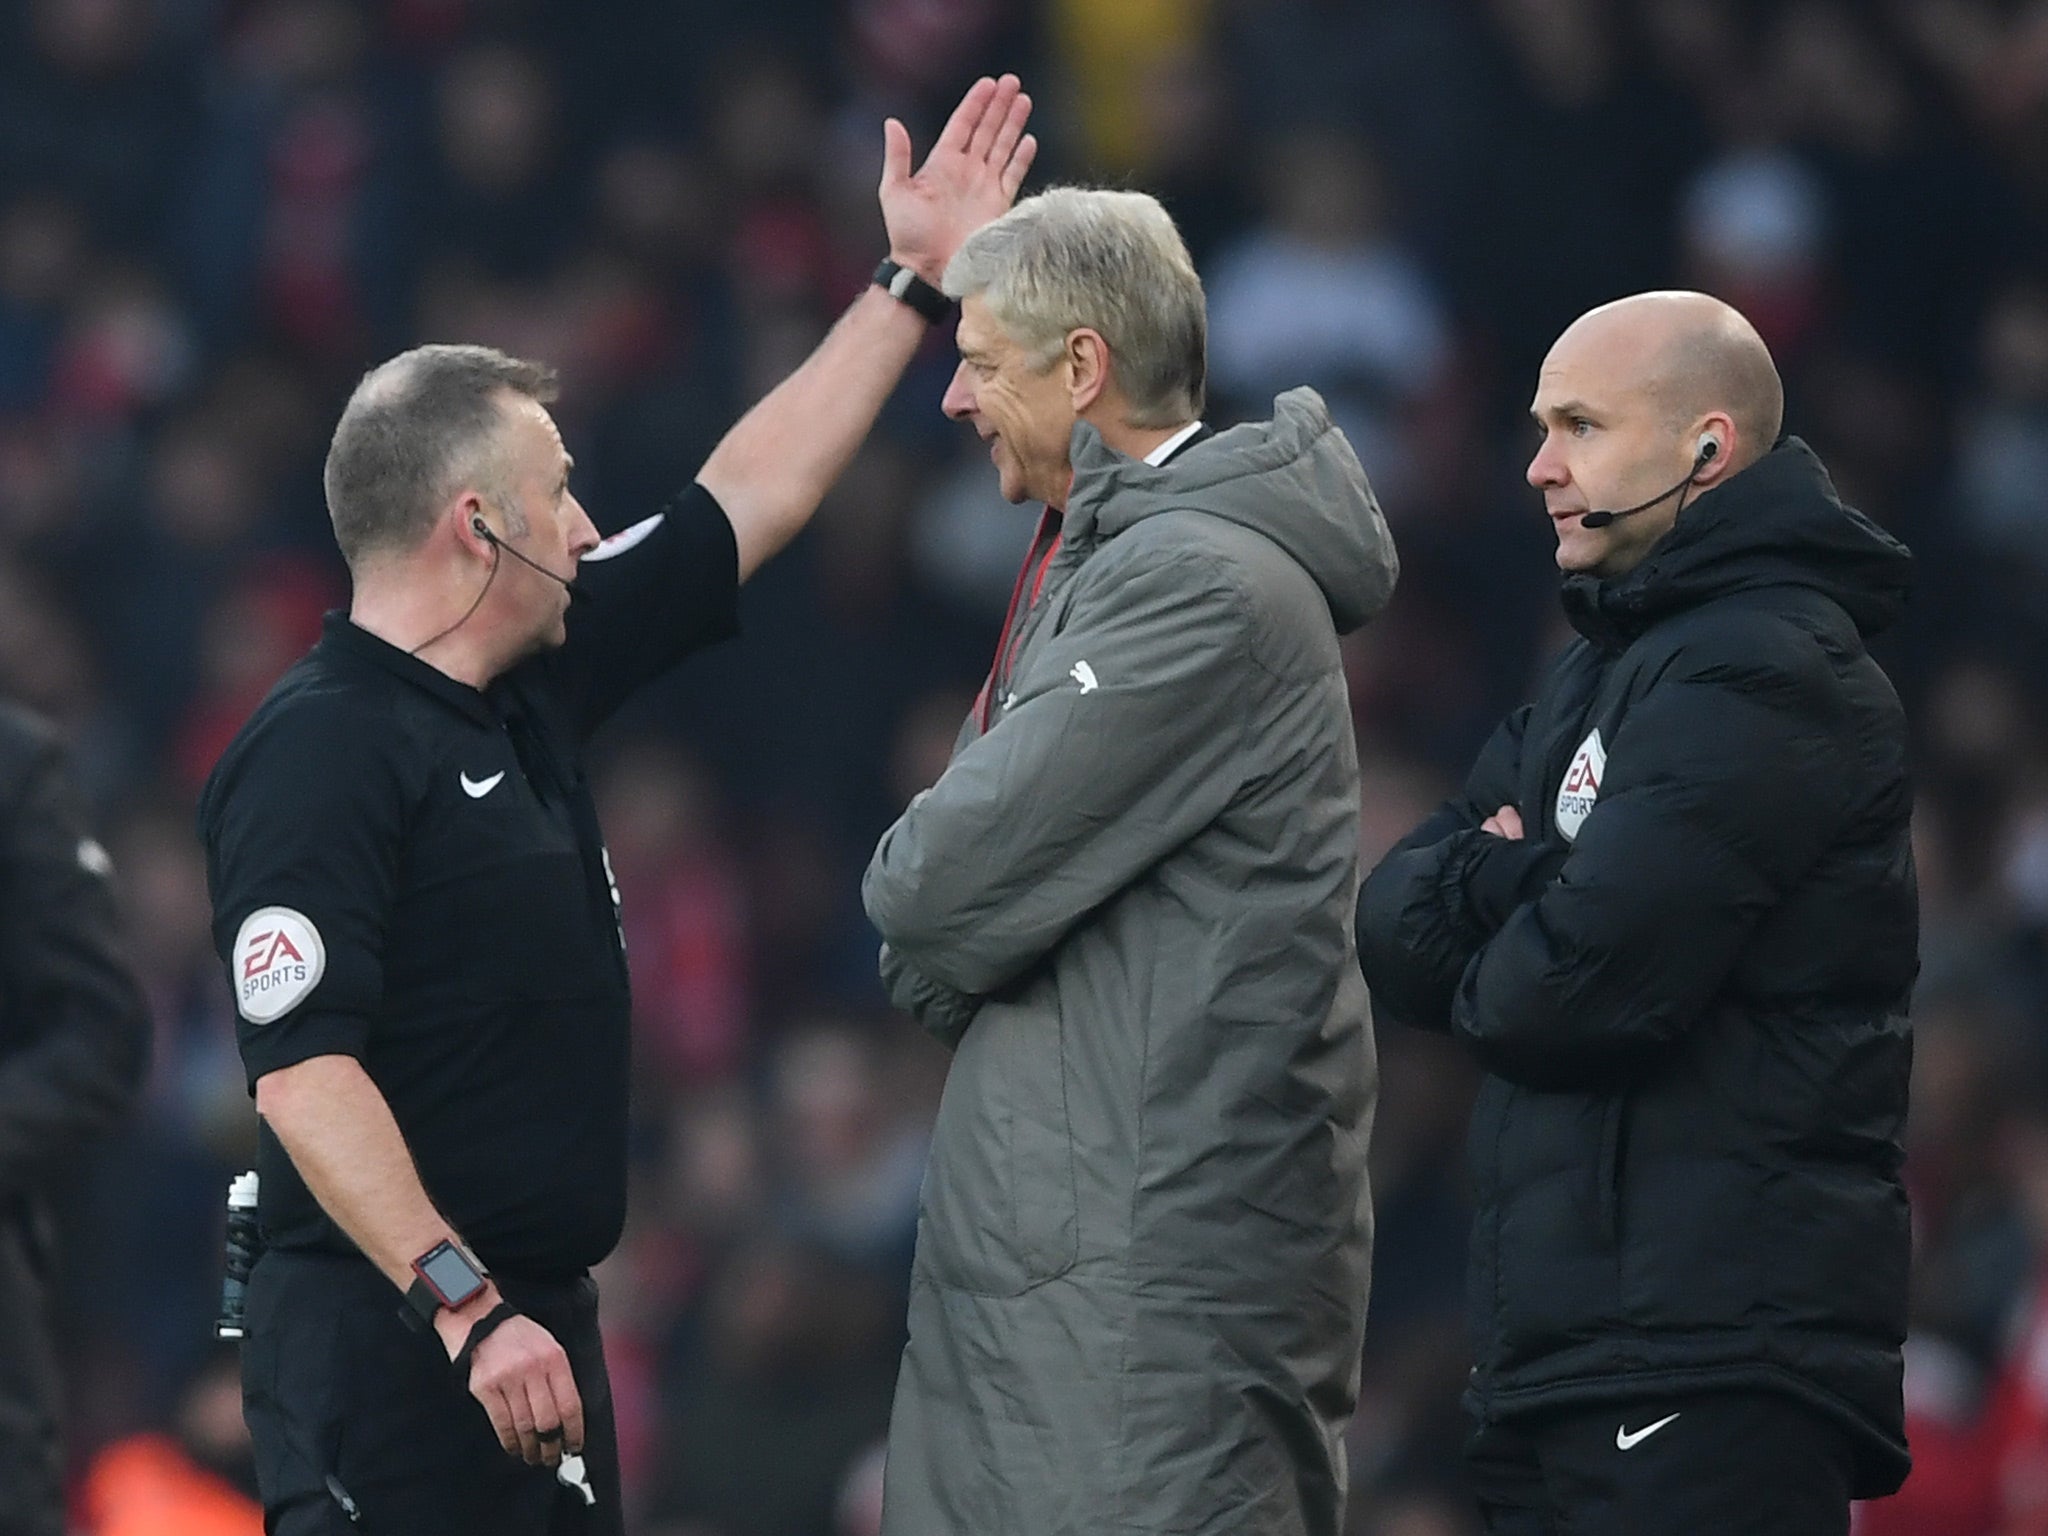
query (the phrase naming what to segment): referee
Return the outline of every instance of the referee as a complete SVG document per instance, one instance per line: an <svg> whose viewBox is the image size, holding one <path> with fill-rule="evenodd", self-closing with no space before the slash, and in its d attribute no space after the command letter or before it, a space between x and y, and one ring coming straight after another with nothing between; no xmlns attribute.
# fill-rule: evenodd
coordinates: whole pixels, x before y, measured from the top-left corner
<svg viewBox="0 0 2048 1536"><path fill-rule="evenodd" d="M423 346L368 373L342 412L325 467L328 508L353 580L353 605L275 688L221 759L200 800L217 941L238 1000L240 1049L262 1121L262 1256L251 1277L243 1361L245 1398L269 1532L490 1533L621 1531L617 1454L591 1267L617 1242L625 1206L629 1005L615 893L581 758L588 736L639 686L735 628L736 587L801 528L871 425L939 308L935 282L964 236L1008 207L1033 157L1028 100L1011 76L972 87L915 176L906 131L888 123L880 198L892 256L810 359L731 429L692 484L657 514L602 542L569 487L571 460L549 414L550 371L478 346Z"/></svg>

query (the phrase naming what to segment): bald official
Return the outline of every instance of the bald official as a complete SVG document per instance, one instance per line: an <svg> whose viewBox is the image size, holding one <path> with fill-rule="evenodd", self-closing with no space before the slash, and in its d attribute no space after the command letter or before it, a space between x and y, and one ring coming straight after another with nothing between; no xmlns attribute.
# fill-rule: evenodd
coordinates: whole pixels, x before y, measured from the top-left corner
<svg viewBox="0 0 2048 1536"><path fill-rule="evenodd" d="M1904 548L1840 501L1815 455L1782 431L1783 390L1766 345L1742 314L1703 293L1657 292L1619 299L1575 320L1545 358L1530 409L1542 436L1526 472L1553 524L1565 611L1579 637L1484 748L1463 790L1391 851L1364 883L1357 916L1361 962L1381 1011L1459 1037L1485 1070L1470 1139L1476 1207L1470 1266L1472 1481L1490 1536L1650 1536L1707 1531L1844 1536L1851 1500L1891 1492L1906 1474L1900 1350L1906 1322L1909 1219L1899 1171L1910 1053L1906 1006L1918 959L1903 718L1893 689L1864 646L1902 611L1911 561Z"/></svg>
<svg viewBox="0 0 2048 1536"><path fill-rule="evenodd" d="M1767 453L1782 427L1783 390L1766 345L1744 316L1718 299L1691 292L1654 292L1616 301L1581 316L1555 343L1543 365L1531 414L1550 437L1599 442L1599 452L1577 455L1571 476L1563 472L1562 455L1538 453L1527 476L1542 491L1558 532L1560 569L1616 576L1631 568L1674 525L1688 495L1746 468Z"/></svg>

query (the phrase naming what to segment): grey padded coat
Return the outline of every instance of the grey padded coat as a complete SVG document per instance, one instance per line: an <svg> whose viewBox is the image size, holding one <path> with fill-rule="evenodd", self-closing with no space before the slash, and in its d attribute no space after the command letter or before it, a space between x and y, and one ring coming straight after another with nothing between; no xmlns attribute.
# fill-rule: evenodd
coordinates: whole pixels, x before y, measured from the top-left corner
<svg viewBox="0 0 2048 1536"><path fill-rule="evenodd" d="M1019 619L1013 656L985 732L971 720L948 770L882 838L863 885L894 997L955 1048L924 1185L909 1324L890 1437L884 1520L886 1536L1337 1536L1345 1481L1341 1434L1354 1402L1369 1279L1371 1220L1365 1165L1377 1074L1351 923L1357 881L1359 771L1337 639L1383 607L1397 572L1390 536L1356 457L1311 390L1279 398L1274 419L1201 440L1159 468L1121 457L1079 425L1063 535L1038 600Z"/></svg>

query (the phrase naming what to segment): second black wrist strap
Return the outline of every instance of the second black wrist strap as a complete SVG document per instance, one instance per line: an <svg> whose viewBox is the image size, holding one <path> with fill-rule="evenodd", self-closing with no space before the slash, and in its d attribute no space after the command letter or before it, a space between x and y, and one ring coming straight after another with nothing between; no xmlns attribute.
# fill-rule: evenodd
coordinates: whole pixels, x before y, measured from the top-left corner
<svg viewBox="0 0 2048 1536"><path fill-rule="evenodd" d="M508 1301L501 1301L471 1327L462 1345L450 1362L460 1378L467 1385L474 1354L488 1336L507 1321L522 1314Z"/></svg>

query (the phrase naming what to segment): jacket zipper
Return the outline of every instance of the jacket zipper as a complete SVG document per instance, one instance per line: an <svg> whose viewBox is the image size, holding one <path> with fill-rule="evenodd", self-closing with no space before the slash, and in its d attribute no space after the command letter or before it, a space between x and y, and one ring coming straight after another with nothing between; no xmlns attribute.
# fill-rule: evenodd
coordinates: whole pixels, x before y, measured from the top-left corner
<svg viewBox="0 0 2048 1536"><path fill-rule="evenodd" d="M1022 620L1038 602L1050 565L1060 546L1063 512L1048 505L1043 511L1025 560L1021 564L1002 626L992 667L976 702L975 714L980 732L986 733L992 723L997 694L1008 684L1015 659L1013 652L1021 634Z"/></svg>

